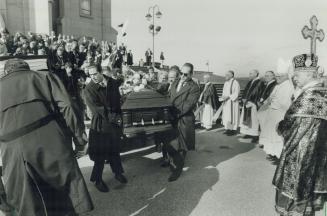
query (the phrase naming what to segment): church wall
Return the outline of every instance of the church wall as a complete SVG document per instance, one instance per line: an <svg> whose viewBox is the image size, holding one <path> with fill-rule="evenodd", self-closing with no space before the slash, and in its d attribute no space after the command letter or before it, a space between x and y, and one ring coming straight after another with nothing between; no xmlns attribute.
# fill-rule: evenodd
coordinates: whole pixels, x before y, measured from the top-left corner
<svg viewBox="0 0 327 216"><path fill-rule="evenodd" d="M1 0L0 9L1 14L4 18L6 26L9 32L13 34L17 32L21 32L26 33L29 31L39 33L49 33L50 28L49 24L48 1L49 0Z"/></svg>
<svg viewBox="0 0 327 216"><path fill-rule="evenodd" d="M112 41L116 41L116 32L111 26L111 0L95 0L91 1L91 16L82 16L80 13L80 0L73 0L67 1L61 0L59 4L61 4L62 11L60 20L61 26L61 33L66 35L83 36L95 37L96 39L103 40Z"/></svg>
<svg viewBox="0 0 327 216"><path fill-rule="evenodd" d="M67 35L82 36L86 35L101 40L114 41L116 43L117 31L111 27L111 0L91 0L91 11L92 13L90 17L82 16L80 14L80 0L0 0L0 14L4 17L7 29L13 34L18 31L25 33L29 31L37 33L45 33L49 34L51 30L55 27L56 33L59 33ZM60 3L57 9L56 2ZM52 10L58 10L59 14L55 11Z"/></svg>

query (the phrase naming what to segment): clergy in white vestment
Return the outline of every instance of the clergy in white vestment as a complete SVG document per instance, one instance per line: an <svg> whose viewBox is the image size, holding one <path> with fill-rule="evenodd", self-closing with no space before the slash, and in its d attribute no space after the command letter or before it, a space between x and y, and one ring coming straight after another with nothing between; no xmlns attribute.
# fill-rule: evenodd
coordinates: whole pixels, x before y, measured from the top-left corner
<svg viewBox="0 0 327 216"><path fill-rule="evenodd" d="M200 96L199 101L201 105L202 103L203 108L201 112L201 126L208 130L212 129L213 123L213 118L214 112L218 109L219 105L218 97L215 86L210 82L210 75L206 74L205 76L204 74L204 84L205 82L204 88Z"/></svg>
<svg viewBox="0 0 327 216"><path fill-rule="evenodd" d="M236 134L239 124L239 117L240 113L239 106L239 102L240 86L238 82L234 77L234 72L232 71L228 71L225 76L226 77L226 81L224 84L222 97L218 99L220 100L219 101L223 102L222 107L223 105L222 114L222 122L224 126L226 135L231 136Z"/></svg>
<svg viewBox="0 0 327 216"><path fill-rule="evenodd" d="M290 106L292 102L292 97L294 93L294 87L291 81L289 79L286 71L283 73L279 73L276 75L277 83L278 83L269 97L262 106L259 111L258 115L260 123L261 131L259 139L259 143L264 146L264 151L268 154L267 159L273 159L275 160L280 157L283 147L283 140L281 136L277 134L276 128L277 128L279 122L283 119L286 112Z"/></svg>
<svg viewBox="0 0 327 216"><path fill-rule="evenodd" d="M240 133L244 135L243 139L244 138L251 138L253 143L257 143L259 138L259 124L257 112L260 100L261 95L264 88L264 82L260 79L258 70L252 70L249 75L250 80L246 86L243 93L242 100L243 107L242 108L240 123Z"/></svg>

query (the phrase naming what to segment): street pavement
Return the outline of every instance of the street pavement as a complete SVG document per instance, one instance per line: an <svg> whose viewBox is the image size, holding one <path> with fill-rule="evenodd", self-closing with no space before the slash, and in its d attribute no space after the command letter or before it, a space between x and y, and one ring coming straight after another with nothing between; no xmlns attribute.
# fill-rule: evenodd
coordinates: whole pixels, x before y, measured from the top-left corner
<svg viewBox="0 0 327 216"><path fill-rule="evenodd" d="M122 185L113 178L109 165L105 167L104 180L110 188L110 193L101 193L96 190L93 184L88 181L93 164L85 157L78 161L86 180L95 205L95 210L82 216L212 216L275 216L274 203L275 190L271 184L275 168L270 162L266 160L264 152L254 144L235 136L230 138L222 133L222 128L209 131L197 130L197 151L188 152L183 174L178 181L170 183L166 180L170 173L168 169L160 167L160 153L155 152L151 147L139 152L127 153L123 155L123 163L126 176L129 181L127 185ZM324 216L321 211L317 216Z"/></svg>
<svg viewBox="0 0 327 216"><path fill-rule="evenodd" d="M108 164L105 168L104 180L110 188L110 193L99 193L89 179L93 163L86 156L78 160L80 166L86 181L95 206L95 210L80 216L276 216L274 208L274 198L275 192L271 183L275 168L270 162L266 160L264 152L248 140L243 140L236 136L230 137L223 134L221 127L210 131L197 130L197 151L188 152L183 174L178 181L169 183L167 179L170 173L168 168L160 168L161 154L156 152L153 146L122 154L123 163L126 176L129 180L128 184L123 185L116 181ZM327 216L320 211L316 216Z"/></svg>

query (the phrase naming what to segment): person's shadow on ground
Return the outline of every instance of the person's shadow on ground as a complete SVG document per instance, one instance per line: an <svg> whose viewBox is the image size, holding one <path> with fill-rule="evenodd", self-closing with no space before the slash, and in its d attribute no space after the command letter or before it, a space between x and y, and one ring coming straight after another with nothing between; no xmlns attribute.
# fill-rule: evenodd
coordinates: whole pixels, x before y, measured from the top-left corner
<svg viewBox="0 0 327 216"><path fill-rule="evenodd" d="M132 156L122 157L126 175L129 181L126 186L121 185L115 181L108 165L105 170L104 179L112 191L108 193L99 193L92 184L88 181L92 167L83 168L82 170L86 180L92 197L95 204L95 210L85 215L104 216L133 216L137 215L152 216L188 216L198 204L203 194L214 186L219 180L219 171L216 167L220 163L251 150L256 146L251 143L242 143L238 142L237 137L227 137L216 130L206 132L197 133L197 150L187 154L184 171L181 177L175 182L168 182L167 179L170 173L168 168L160 168L160 159L154 160L143 157L139 153ZM149 152L143 153L143 156Z"/></svg>

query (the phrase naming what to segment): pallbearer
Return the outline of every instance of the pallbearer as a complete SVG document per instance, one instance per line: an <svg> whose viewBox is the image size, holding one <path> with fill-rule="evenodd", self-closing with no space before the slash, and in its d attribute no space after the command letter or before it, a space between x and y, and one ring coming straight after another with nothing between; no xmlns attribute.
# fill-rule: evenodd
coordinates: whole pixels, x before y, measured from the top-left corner
<svg viewBox="0 0 327 216"><path fill-rule="evenodd" d="M234 71L228 71L225 76L226 80L224 84L222 97L218 99L220 100L219 101L223 102L222 121L223 124L225 128L225 132L224 133L229 136L236 135L239 124L239 114L240 116L239 107L239 102L240 86L238 82L234 77Z"/></svg>
<svg viewBox="0 0 327 216"><path fill-rule="evenodd" d="M108 95L108 88L112 86L108 86L108 82L96 66L89 66L89 73L91 77L91 81L86 87L84 92L85 96L85 100L92 113L91 128L89 134L89 155L91 160L94 161L94 165L91 176L91 181L94 182L97 189L102 192L108 192L109 189L102 179L102 175L104 167L105 161L108 161L114 174L116 179L122 183L127 183L127 179L123 175L124 170L123 169L120 156L120 150L121 134L120 121L121 123L120 115L117 110L117 104L110 104L114 102Z"/></svg>
<svg viewBox="0 0 327 216"><path fill-rule="evenodd" d="M0 79L0 132L1 154L3 165L3 177L8 203L13 206L18 216L74 215L89 211L94 208L82 175L77 163L72 146L72 137L74 137L75 148L79 155L83 154L85 149L84 123L78 112L72 104L64 86L56 75L46 72L31 71L27 63L19 59L11 59L5 63L5 76Z"/></svg>
<svg viewBox="0 0 327 216"><path fill-rule="evenodd" d="M168 180L171 181L177 180L181 173L184 163L184 159L188 150L195 150L195 117L193 111L197 103L200 94L200 90L197 84L192 80L193 70L194 70L193 65L189 63L185 63L181 70L181 74L180 78L173 83L170 90L170 98L173 105L173 114L175 119L176 126L178 130L178 142L168 146L170 147L167 150L170 155L176 156L176 158L180 158L175 164L171 164L176 167L174 167L174 171ZM175 148L171 148L172 145Z"/></svg>

